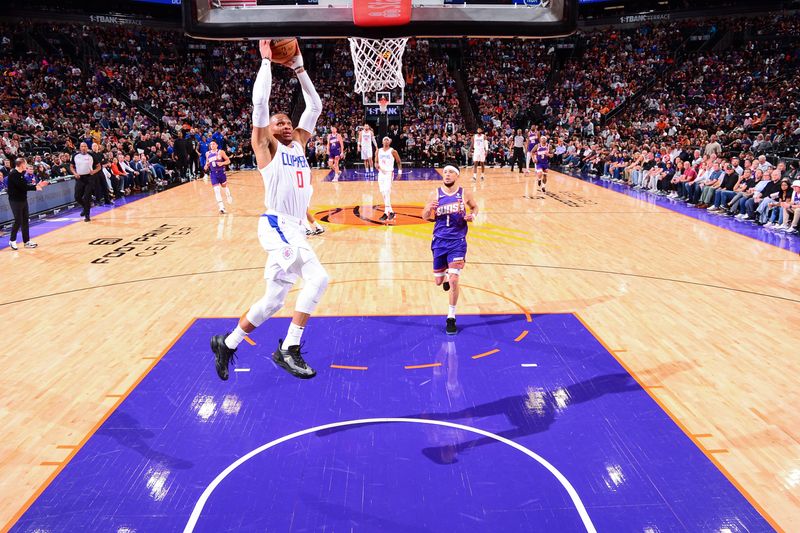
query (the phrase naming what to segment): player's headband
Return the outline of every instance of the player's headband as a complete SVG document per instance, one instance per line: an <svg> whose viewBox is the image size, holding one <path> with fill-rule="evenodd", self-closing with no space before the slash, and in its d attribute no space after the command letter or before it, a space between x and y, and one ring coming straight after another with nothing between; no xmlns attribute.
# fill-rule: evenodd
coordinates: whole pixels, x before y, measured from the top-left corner
<svg viewBox="0 0 800 533"><path fill-rule="evenodd" d="M448 169L453 172L457 174L455 175L460 175L460 173L459 169L451 165L448 165L444 167L443 171L447 171Z"/></svg>
<svg viewBox="0 0 800 533"><path fill-rule="evenodd" d="M391 143L391 138L387 136L386 136L381 140L386 141L384 140L389 140Z"/></svg>

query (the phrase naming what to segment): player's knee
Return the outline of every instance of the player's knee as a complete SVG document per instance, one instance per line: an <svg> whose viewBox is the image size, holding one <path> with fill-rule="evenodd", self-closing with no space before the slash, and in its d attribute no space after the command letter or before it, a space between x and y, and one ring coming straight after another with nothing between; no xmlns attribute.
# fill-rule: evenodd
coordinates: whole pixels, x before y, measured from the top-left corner
<svg viewBox="0 0 800 533"><path fill-rule="evenodd" d="M452 283L457 283L460 275L461 269L462 268L458 268L450 267L452 268L448 268L447 272L448 276L448 280Z"/></svg>
<svg viewBox="0 0 800 533"><path fill-rule="evenodd" d="M321 266L312 273L304 277L305 284L298 297L296 306L296 310L303 313L312 314L315 310L328 286L329 282L329 275Z"/></svg>
<svg viewBox="0 0 800 533"><path fill-rule="evenodd" d="M255 326L259 326L283 307L287 295L293 284L289 282L281 280L273 280L269 282L265 295L251 307L246 316L248 321Z"/></svg>

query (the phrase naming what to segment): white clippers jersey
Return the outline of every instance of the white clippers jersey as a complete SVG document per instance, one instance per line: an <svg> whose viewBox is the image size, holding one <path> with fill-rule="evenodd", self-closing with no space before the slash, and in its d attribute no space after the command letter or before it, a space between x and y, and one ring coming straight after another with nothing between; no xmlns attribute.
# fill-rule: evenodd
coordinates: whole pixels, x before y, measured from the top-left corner
<svg viewBox="0 0 800 533"><path fill-rule="evenodd" d="M311 179L311 174L303 146L294 140L290 146L286 146L279 142L273 159L266 167L259 170L263 178L265 189L265 202L267 209L300 219L305 219L312 194Z"/></svg>
<svg viewBox="0 0 800 533"><path fill-rule="evenodd" d="M373 136L371 132L366 130L362 130L361 135L361 146L364 147L372 145L373 140Z"/></svg>
<svg viewBox="0 0 800 533"><path fill-rule="evenodd" d="M485 143L484 136L482 133L481 135L475 134L473 140L473 146L475 151L484 151L485 149Z"/></svg>
<svg viewBox="0 0 800 533"><path fill-rule="evenodd" d="M393 173L395 161L392 148L386 149L380 148L378 151L378 167L381 172L386 173Z"/></svg>

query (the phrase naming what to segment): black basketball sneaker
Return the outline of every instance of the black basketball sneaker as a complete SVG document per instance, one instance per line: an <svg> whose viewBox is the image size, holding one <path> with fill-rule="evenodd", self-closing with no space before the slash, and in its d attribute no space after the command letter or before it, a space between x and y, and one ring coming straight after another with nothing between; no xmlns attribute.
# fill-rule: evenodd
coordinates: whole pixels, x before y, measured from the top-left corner
<svg viewBox="0 0 800 533"><path fill-rule="evenodd" d="M211 342L211 348L215 355L215 361L216 371L221 380L227 380L229 377L229 365L235 365L235 354L236 350L231 350L225 343L225 339L228 335L217 335L212 337Z"/></svg>
<svg viewBox="0 0 800 533"><path fill-rule="evenodd" d="M453 335L457 334L458 330L456 326L456 319L454 318L447 318L446 321L446 333L449 335Z"/></svg>
<svg viewBox="0 0 800 533"><path fill-rule="evenodd" d="M290 346L287 350L282 349L283 339L279 339L279 345L277 350L272 355L273 362L294 376L303 379L309 379L314 377L316 373L304 360L301 353L299 345Z"/></svg>

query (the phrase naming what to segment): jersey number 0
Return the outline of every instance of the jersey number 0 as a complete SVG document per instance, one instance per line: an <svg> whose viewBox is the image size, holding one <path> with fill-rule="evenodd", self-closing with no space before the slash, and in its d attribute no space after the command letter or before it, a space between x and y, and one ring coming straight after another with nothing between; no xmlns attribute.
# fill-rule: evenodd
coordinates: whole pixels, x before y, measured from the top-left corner
<svg viewBox="0 0 800 533"><path fill-rule="evenodd" d="M303 173L302 171L298 171L296 172L297 182L298 188L303 188L304 186L304 180Z"/></svg>

